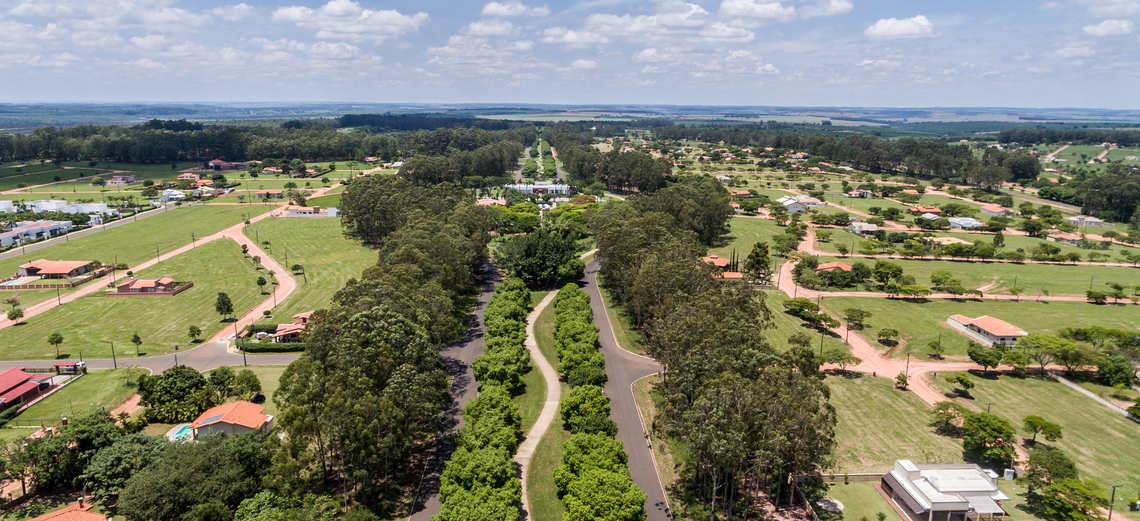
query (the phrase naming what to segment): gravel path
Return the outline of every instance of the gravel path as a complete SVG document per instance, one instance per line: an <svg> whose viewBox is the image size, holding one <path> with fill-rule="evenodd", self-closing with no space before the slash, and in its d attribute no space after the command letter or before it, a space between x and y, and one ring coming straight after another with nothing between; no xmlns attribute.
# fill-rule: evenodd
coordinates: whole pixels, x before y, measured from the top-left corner
<svg viewBox="0 0 1140 521"><path fill-rule="evenodd" d="M544 405L539 417L518 448L514 461L518 464L521 470L523 511L531 518L527 486L527 477L530 463L539 442L549 427L556 420L561 394L561 389L558 374L538 348L534 328L539 316L554 299L558 292L554 291L548 294L533 310L527 317L527 337L525 344L537 368L542 374L546 384L546 392Z"/></svg>

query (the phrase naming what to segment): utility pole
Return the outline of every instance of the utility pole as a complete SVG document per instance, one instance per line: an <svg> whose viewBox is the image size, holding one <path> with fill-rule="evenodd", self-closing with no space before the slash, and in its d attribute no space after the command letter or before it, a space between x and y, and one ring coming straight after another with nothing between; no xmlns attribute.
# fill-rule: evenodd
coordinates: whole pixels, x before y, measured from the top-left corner
<svg viewBox="0 0 1140 521"><path fill-rule="evenodd" d="M987 414L990 413L990 407L995 403L987 403Z"/></svg>
<svg viewBox="0 0 1140 521"><path fill-rule="evenodd" d="M1112 495L1110 501L1110 506L1108 516L1108 521L1111 521L1114 504L1115 497L1115 493L1117 488L1124 485L1112 485Z"/></svg>
<svg viewBox="0 0 1140 521"><path fill-rule="evenodd" d="M161 261L160 255L159 248L160 247L156 246L156 257L158 261Z"/></svg>
<svg viewBox="0 0 1140 521"><path fill-rule="evenodd" d="M57 305L62 305L59 288L57 286Z"/></svg>
<svg viewBox="0 0 1140 521"><path fill-rule="evenodd" d="M114 368L117 369L117 358L116 360L114 349L113 342L110 342L112 353Z"/></svg>
<svg viewBox="0 0 1140 521"><path fill-rule="evenodd" d="M192 248L195 248L196 246L196 238L194 233L192 231Z"/></svg>

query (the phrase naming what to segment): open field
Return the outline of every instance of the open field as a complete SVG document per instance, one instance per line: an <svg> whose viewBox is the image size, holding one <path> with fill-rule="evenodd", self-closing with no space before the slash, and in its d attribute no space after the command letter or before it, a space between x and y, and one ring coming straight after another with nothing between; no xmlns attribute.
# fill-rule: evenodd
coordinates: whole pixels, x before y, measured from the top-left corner
<svg viewBox="0 0 1140 521"><path fill-rule="evenodd" d="M767 332L766 337L776 349L782 351L788 348L788 339L799 332L812 337L811 350L818 352L820 348L821 336L820 331L805 327L802 320L785 312L784 302L790 298L781 291L775 290L764 291L767 295L766 304L771 311L775 328ZM840 338L833 333L822 334L823 349L837 348L845 352L849 351L847 344ZM825 302L829 297L821 299Z"/></svg>
<svg viewBox="0 0 1140 521"><path fill-rule="evenodd" d="M74 418L86 415L101 408L112 410L120 405L138 391L135 381L146 370L132 369L108 369L106 370L92 370L77 380L25 410L17 419L24 421L43 420L47 422L59 421L62 417Z"/></svg>
<svg viewBox="0 0 1140 521"><path fill-rule="evenodd" d="M784 233L786 228L780 226L773 220L759 218L737 217L729 220L730 232L725 236L721 238L716 247L710 249L708 254L728 259L734 250L742 264L756 243L763 241L770 242L772 236Z"/></svg>
<svg viewBox="0 0 1140 521"><path fill-rule="evenodd" d="M893 380L855 373L851 376L827 375L826 382L832 391L831 402L837 410L838 422L836 429L836 468L833 473L837 476L858 473L886 472L892 469L896 459L910 459L918 463L960 463L963 457L960 440L937 434L931 425L930 408L913 393L896 390Z"/></svg>
<svg viewBox="0 0 1140 521"><path fill-rule="evenodd" d="M896 208L903 212L908 211L909 207L895 201L876 198L853 198L847 197L841 192L832 191L825 194L826 201L844 207L865 213L869 213L869 209L873 207L878 207L882 209L892 208Z"/></svg>
<svg viewBox="0 0 1140 521"><path fill-rule="evenodd" d="M0 190L15 190L22 184L26 186L32 186L55 182L57 176L62 180L75 179L79 177L100 175L104 174L106 170L78 169L58 170L48 171L27 175L16 175L8 177L0 178ZM78 190L83 191L84 189L96 191L96 188L89 185L89 181L77 181L68 185L76 185Z"/></svg>
<svg viewBox="0 0 1140 521"><path fill-rule="evenodd" d="M76 358L79 351L87 358L109 358L111 354L110 342L117 342L116 353L121 358L120 362L129 364L129 355L135 355L135 346L129 342L133 334L139 334L143 342L140 349L145 354L154 355L172 351L174 344L188 344L187 330L190 325L201 327L204 338L208 338L227 325L213 309L218 291L228 293L238 317L266 297L259 295L254 280L265 271L255 271L253 263L242 255L239 247L232 241L219 239L205 244L142 271L136 275L147 279L171 274L176 281L193 281L195 286L174 297L136 297L108 298L99 293L52 309L28 320L25 324L0 330L0 357L9 360L55 358L55 351L46 341L47 336L56 331L63 333L65 339L60 351Z"/></svg>
<svg viewBox="0 0 1140 521"><path fill-rule="evenodd" d="M132 172L154 172L170 174L174 176L177 171L203 166L205 162L179 162L148 164L118 163L113 162L96 162L94 168L113 170L122 170ZM61 165L75 167L91 167L90 163L85 161L78 162L63 162ZM170 165L177 165L174 169Z"/></svg>
<svg viewBox="0 0 1140 521"><path fill-rule="evenodd" d="M328 307L335 292L341 290L349 278L359 278L363 270L376 263L376 252L344 237L338 218L270 218L258 222L244 228L243 232L248 237L262 242L270 240L270 248L262 247L285 267L291 268L293 264L300 264L306 269L303 277L299 271L294 277L298 283L296 290L286 299L280 302L271 323L288 322L293 314Z"/></svg>
<svg viewBox="0 0 1140 521"><path fill-rule="evenodd" d="M846 483L839 482L805 489L805 496L811 503L817 514L822 521L853 521L878 519L877 515L881 513L885 515L884 521L904 521L894 510L891 505L874 487L875 483L871 482L854 482ZM815 502L824 497L834 499L840 502L844 507L843 511L836 513L829 512L817 506Z"/></svg>
<svg viewBox="0 0 1140 521"><path fill-rule="evenodd" d="M235 206L195 206L166 210L142 220L57 244L29 254L0 261L0 274L6 275L15 273L19 265L41 258L57 260L98 260L106 264L115 262L126 263L130 267L155 257L156 249L164 254L192 242L191 233L198 237L204 237L241 222L247 215L255 216L268 211L270 207L253 205L253 207Z"/></svg>
<svg viewBox="0 0 1140 521"><path fill-rule="evenodd" d="M968 288L977 288L994 282L998 285L986 291L986 295L996 293L1007 294L1016 281L1016 286L1024 288L1023 299L1038 295L1043 287L1052 295L1083 295L1088 289L1107 290L1106 282L1114 282L1131 286L1140 283L1140 269L1132 267L1091 265L1070 265L1027 263L1022 264L997 262L938 260L910 260L880 256L880 259L902 266L905 275L913 275L919 285L929 286L931 273L938 270L948 271ZM839 260L849 263L860 261L872 267L876 259L858 258L821 257L819 262L824 263Z"/></svg>
<svg viewBox="0 0 1140 521"><path fill-rule="evenodd" d="M1133 305L1096 305L1082 302L1046 301L1035 302L1030 298L1020 301L932 300L915 302L882 298L849 298L827 296L822 299L822 307L834 317L842 317L842 310L851 307L863 309L872 314L862 335L875 345L875 332L886 327L898 329L902 336L902 342L891 354L897 358L912 354L924 360L930 354L926 344L942 336L945 357L965 357L968 337L943 324L950 315L961 314L969 317L992 316L1018 326L1031 333L1055 333L1064 327L1079 327L1098 326L1117 329L1134 330L1137 326L1136 318L1140 307Z"/></svg>
<svg viewBox="0 0 1140 521"><path fill-rule="evenodd" d="M338 193L333 195L326 195L309 199L307 201L308 206L319 206L322 208L335 207L339 207L342 199L342 195ZM335 220L339 223L339 218Z"/></svg>
<svg viewBox="0 0 1140 521"><path fill-rule="evenodd" d="M1009 420L1021 431L1021 419L1029 415L1038 415L1062 426L1063 439L1048 443L1069 455L1076 464L1083 477L1095 478L1102 487L1117 484L1124 485L1116 496L1129 495L1140 487L1140 475L1135 470L1140 467L1140 453L1135 450L1134 442L1140 434L1140 425L1130 420L1055 380L1031 372L1030 376L1021 379L1008 376L974 377L977 387L970 392L972 399L956 398L952 400L976 411L984 410L987 404L992 403L992 412ZM939 378L932 381L935 387L952 395L951 385ZM1127 508L1118 508L1121 514L1140 520L1140 514L1124 512Z"/></svg>
<svg viewBox="0 0 1140 521"><path fill-rule="evenodd" d="M528 496L534 521L560 521L565 510L553 478L553 471L559 466L563 446L570 436L570 432L563 428L560 418L556 418L539 443L532 458L527 478ZM555 310L553 305L549 305L539 316L534 329L538 346L543 355L552 366L557 366L558 360L553 334ZM569 393L569 386L564 382L560 382L563 397ZM530 373L540 373L536 369Z"/></svg>
<svg viewBox="0 0 1140 521"><path fill-rule="evenodd" d="M1083 260L1087 260L1088 253L1094 251L1057 242L1048 242L1043 239L1020 235L1004 234L1004 246L1000 251L1004 252L1015 251L1021 249L1028 254L1028 250L1044 243L1058 247L1062 254L1075 253L1081 254ZM834 228L820 228L832 231L833 236L830 242L816 241L816 250L837 253L837 243L847 244L850 251L857 251L859 242L865 238L844 229ZM954 237L969 242L983 241L991 245L995 234L979 232L932 232L933 237ZM1127 248L1117 245L1113 245L1107 250L1094 250L1100 253L1109 254L1111 262L1118 262L1120 258L1118 252ZM914 229L907 233L918 233L922 230ZM853 244L855 249L851 250Z"/></svg>

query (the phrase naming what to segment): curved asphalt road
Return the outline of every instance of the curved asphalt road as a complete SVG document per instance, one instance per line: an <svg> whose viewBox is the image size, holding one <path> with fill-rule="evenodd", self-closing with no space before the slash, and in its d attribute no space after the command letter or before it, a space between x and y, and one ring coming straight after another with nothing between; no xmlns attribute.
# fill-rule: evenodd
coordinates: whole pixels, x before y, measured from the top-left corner
<svg viewBox="0 0 1140 521"><path fill-rule="evenodd" d="M589 295L595 323L599 330L601 347L606 363L607 382L603 390L610 399L612 419L617 423L618 431L616 438L622 442L628 455L628 463L633 481L647 494L646 506L647 521L663 521L673 519L669 508L651 450L646 440L646 435L632 389L632 384L639 379L659 372L663 368L655 360L634 354L621 348L616 340L597 285L598 262L591 262L587 267L584 288Z"/></svg>
<svg viewBox="0 0 1140 521"><path fill-rule="evenodd" d="M88 369L106 369L136 366L150 370L152 374L159 374L176 365L184 365L199 371L207 371L222 366L265 365L287 365L301 356L297 354L254 355L244 355L228 351L229 341L221 340L201 344L197 347L177 353L150 357L121 356L114 359L85 359ZM0 362L0 371L16 367L50 368L58 359L34 361L8 361Z"/></svg>
<svg viewBox="0 0 1140 521"><path fill-rule="evenodd" d="M484 281L466 337L441 351L445 366L452 375L450 391L452 402L443 415L443 422L435 437L414 501L409 521L430 521L431 517L440 511L441 505L439 498L440 476L454 448L452 438L463 424L462 413L468 401L478 394L478 384L473 375L472 364L475 358L483 352L484 346L485 326L483 320L485 308L499 281L498 269L488 261L484 266Z"/></svg>

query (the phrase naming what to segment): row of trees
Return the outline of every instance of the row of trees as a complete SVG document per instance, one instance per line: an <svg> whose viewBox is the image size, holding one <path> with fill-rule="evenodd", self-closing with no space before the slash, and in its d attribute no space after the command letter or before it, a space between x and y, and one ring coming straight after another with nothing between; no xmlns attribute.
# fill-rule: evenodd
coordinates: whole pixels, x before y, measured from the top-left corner
<svg viewBox="0 0 1140 521"><path fill-rule="evenodd" d="M526 314L531 302L531 293L519 279L509 279L498 286L485 311L486 337L486 351L474 361L474 374L480 385L480 394L468 403L463 413L465 424L456 437L456 448L441 474L440 494L441 510L433 519L437 521L484 519L495 521L517 520L519 516L517 505L521 500L521 482L516 475L512 457L517 449L521 432L521 419L518 406L511 401L511 394L522 386L522 375L529 369L529 354L524 345L526 337Z"/></svg>
<svg viewBox="0 0 1140 521"><path fill-rule="evenodd" d="M641 521L647 517L643 507L647 496L632 480L627 463L627 456L620 442L614 439L617 429L616 424L609 418L611 410L608 399L601 387L606 380L604 359L599 350L598 330L594 324L589 296L575 284L568 284L559 291L554 301L556 314L554 335L559 357L558 370L571 387L571 392L562 399L559 410L561 419L573 434L563 448L560 466L554 470L554 479L566 508L565 520L611 519L617 521Z"/></svg>

